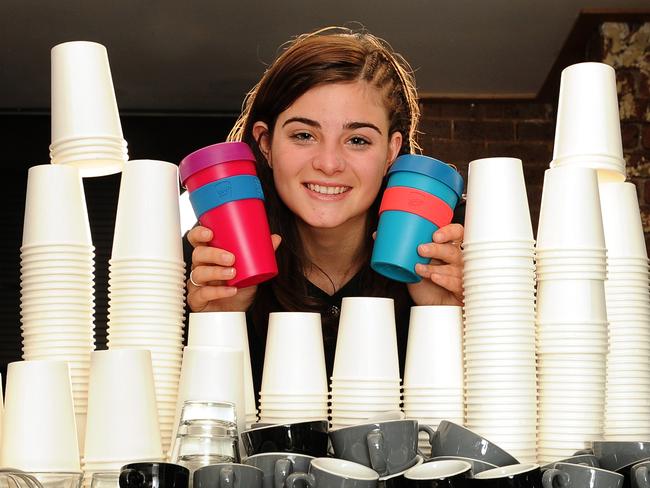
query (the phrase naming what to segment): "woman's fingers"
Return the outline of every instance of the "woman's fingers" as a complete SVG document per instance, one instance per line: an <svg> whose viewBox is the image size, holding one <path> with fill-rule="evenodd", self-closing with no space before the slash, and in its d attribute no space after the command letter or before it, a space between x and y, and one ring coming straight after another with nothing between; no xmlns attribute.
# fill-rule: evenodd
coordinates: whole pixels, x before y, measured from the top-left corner
<svg viewBox="0 0 650 488"><path fill-rule="evenodd" d="M212 232L208 227L198 226L191 229L187 234L187 238L191 245L194 247L205 245L212 240L213 236Z"/></svg>
<svg viewBox="0 0 650 488"><path fill-rule="evenodd" d="M234 264L235 258L233 254L227 251L209 246L200 245L194 249L192 255L192 266L195 267L205 264L206 265L231 266Z"/></svg>
<svg viewBox="0 0 650 488"><path fill-rule="evenodd" d="M232 297L237 293L237 288L228 286L200 286L198 287L188 283L188 290L187 302L193 312L201 312L211 301Z"/></svg>
<svg viewBox="0 0 650 488"><path fill-rule="evenodd" d="M463 240L464 232L464 228L461 224L457 224L453 223L440 228L433 235L433 242L441 244L444 243L451 243L455 244L459 247Z"/></svg>
<svg viewBox="0 0 650 488"><path fill-rule="evenodd" d="M418 252L420 256L434 260L439 263L445 263L461 265L463 261L463 258L461 250L457 245L449 243L440 244L431 242L431 243L418 245Z"/></svg>
<svg viewBox="0 0 650 488"><path fill-rule="evenodd" d="M211 285L217 285L222 283L213 283L216 282L220 282L229 280L235 277L236 272L234 267L215 266L211 265L207 266L199 265L194 268L191 272L192 281L198 286Z"/></svg>

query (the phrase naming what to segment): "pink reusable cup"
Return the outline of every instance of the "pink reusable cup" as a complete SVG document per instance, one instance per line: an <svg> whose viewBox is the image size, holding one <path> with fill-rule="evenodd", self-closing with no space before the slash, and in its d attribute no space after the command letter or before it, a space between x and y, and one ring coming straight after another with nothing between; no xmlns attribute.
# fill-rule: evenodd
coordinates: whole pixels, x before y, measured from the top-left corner
<svg viewBox="0 0 650 488"><path fill-rule="evenodd" d="M240 288L256 285L272 278L278 273L262 192L252 192L248 184L251 180L259 187L254 165L255 158L247 144L240 142L226 142L205 147L190 154L181 161L179 168L182 185L188 189L197 217L202 225L211 229L215 235L209 245L234 253L236 276L226 284ZM237 183L242 181L247 183L243 186Z"/></svg>

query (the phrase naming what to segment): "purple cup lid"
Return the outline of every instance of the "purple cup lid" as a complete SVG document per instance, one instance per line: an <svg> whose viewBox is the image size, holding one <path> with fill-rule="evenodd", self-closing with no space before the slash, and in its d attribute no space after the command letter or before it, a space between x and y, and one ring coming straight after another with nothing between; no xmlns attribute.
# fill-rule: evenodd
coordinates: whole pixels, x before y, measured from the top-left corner
<svg viewBox="0 0 650 488"><path fill-rule="evenodd" d="M225 142L204 147L193 152L184 158L179 165L179 172L182 186L184 186L185 181L194 174L206 168L217 164L235 161L256 161L253 153L249 146L243 142Z"/></svg>

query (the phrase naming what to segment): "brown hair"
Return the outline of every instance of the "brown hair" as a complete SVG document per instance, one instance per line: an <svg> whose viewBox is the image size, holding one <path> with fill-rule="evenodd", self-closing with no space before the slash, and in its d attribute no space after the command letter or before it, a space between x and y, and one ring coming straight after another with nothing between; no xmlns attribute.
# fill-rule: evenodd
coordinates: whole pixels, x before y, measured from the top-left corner
<svg viewBox="0 0 650 488"><path fill-rule="evenodd" d="M419 114L418 100L411 68L386 42L364 31L355 31L340 27L329 27L296 38L285 45L284 50L266 71L260 81L248 94L243 105L243 110L229 135L229 140L244 141L250 145L257 157L257 170L263 186L271 230L282 235L283 241L277 252L279 274L275 279L260 286L251 311L255 317L257 309L261 313L256 322L266 324L265 315L276 302L285 311L319 311L319 304L307 296L307 281L304 273L313 263L309 262L298 234L294 216L279 197L274 186L272 172L253 135L253 124L259 121L266 123L272 133L278 116L303 94L317 86L330 83L348 83L363 80L381 90L389 116L389 136L395 132L401 132L403 141L399 154L412 153L419 149L415 138ZM372 243L371 233L376 229L379 195L368 212L366 245L359 256L365 264L361 272L362 281L370 288L363 291L368 295L385 296L386 280L372 272L369 266Z"/></svg>

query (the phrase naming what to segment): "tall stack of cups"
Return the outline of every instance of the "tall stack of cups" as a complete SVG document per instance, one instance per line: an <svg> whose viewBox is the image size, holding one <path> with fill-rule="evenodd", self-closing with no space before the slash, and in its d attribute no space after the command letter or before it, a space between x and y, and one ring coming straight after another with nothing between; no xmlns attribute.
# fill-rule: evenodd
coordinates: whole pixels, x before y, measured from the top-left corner
<svg viewBox="0 0 650 488"><path fill-rule="evenodd" d="M163 445L166 450L170 444L176 409L176 399L182 356L184 319L185 265L183 258L180 226L178 172L175 164L159 161L137 160L126 163L122 174L111 259L109 264L108 348L147 349L151 352L158 410Z"/></svg>
<svg viewBox="0 0 650 488"><path fill-rule="evenodd" d="M604 285L606 269L606 254L596 170L570 165L556 167L546 171L542 196L537 241L537 324L538 372L540 404L539 409L538 441L540 461L545 463L565 457L603 435L603 413L605 397L605 361L608 343Z"/></svg>
<svg viewBox="0 0 650 488"><path fill-rule="evenodd" d="M110 69L107 52L104 46L93 42L75 41L56 45L51 52L51 110L52 114L50 155L51 163L78 167L82 177L101 176L120 172L128 158L126 142L123 137Z"/></svg>
<svg viewBox="0 0 650 488"><path fill-rule="evenodd" d="M474 160L469 164L465 234L463 247L464 267L465 331L464 335L466 418L467 427L494 441L522 462L536 462L536 417L537 411L535 345L535 286L534 241L522 165L520 159L499 157Z"/></svg>
<svg viewBox="0 0 650 488"><path fill-rule="evenodd" d="M131 462L161 461L163 457L159 427L151 359L151 354L145 350L114 349L93 352L91 363L89 401L83 464L84 476L84 486L88 488L94 472L119 471L122 466Z"/></svg>
<svg viewBox="0 0 650 488"><path fill-rule="evenodd" d="M332 429L364 423L368 420L384 413L400 411L401 391L394 310L394 300L387 298L363 297L345 297L342 301L331 386L331 419Z"/></svg>
<svg viewBox="0 0 650 488"><path fill-rule="evenodd" d="M8 366L4 422L2 428L3 436L0 445L0 465L29 472L43 473L48 472L80 472L79 453L69 369L65 361L40 360L12 362Z"/></svg>
<svg viewBox="0 0 650 488"><path fill-rule="evenodd" d="M430 260L419 255L417 251L418 245L431 242L433 233L452 221L454 209L462 194L464 182L459 173L452 167L436 159L420 155L409 155L399 156L388 172L387 187L382 197L378 227L371 260L371 267L380 274L397 281L409 283L419 282L421 278L415 271L416 263L427 264Z"/></svg>
<svg viewBox="0 0 650 488"><path fill-rule="evenodd" d="M461 425L464 420L462 337L463 333L462 307L452 306L414 306L411 310L404 376L404 412L407 418L414 419L435 429L442 420L447 420ZM419 448L424 451L430 448L429 437L423 431L420 435Z"/></svg>
<svg viewBox="0 0 650 488"><path fill-rule="evenodd" d="M188 346L217 347L228 347L241 350L243 355L244 392L245 398L245 421L247 430L253 424L257 422L257 411L254 390L246 319L245 312L203 312L201 313L191 313L189 317L188 332Z"/></svg>
<svg viewBox="0 0 650 488"><path fill-rule="evenodd" d="M91 353L94 349L94 254L82 181L77 169L69 166L41 165L29 168L21 256L21 325L23 341L23 359L28 360L63 360L69 362L73 396L78 424L79 443L82 447L88 399L88 379Z"/></svg>
<svg viewBox="0 0 650 488"><path fill-rule="evenodd" d="M264 199L261 184L256 174L254 155L246 143L239 142L226 142L205 147L194 152L183 159L179 166L182 185L189 191L191 203L196 216L203 226L210 228L213 232L213 239L208 245L234 253L235 258L234 264L235 276L227 281L227 285L241 288L256 285L277 275L277 266L264 204Z"/></svg>
<svg viewBox="0 0 650 488"><path fill-rule="evenodd" d="M606 440L633 441L650 437L650 304L648 260L636 189L633 183L600 183L601 206L607 253L607 279L605 283L606 306L609 325L609 349L607 359L607 375L604 435Z"/></svg>
<svg viewBox="0 0 650 488"><path fill-rule="evenodd" d="M328 419L328 392L321 319L318 313L286 312L269 313L269 320L260 397L260 423L290 423Z"/></svg>
<svg viewBox="0 0 650 488"><path fill-rule="evenodd" d="M575 64L566 68L562 72L559 96L553 158L550 164L551 168L563 166L584 167L597 170L599 181L625 181L625 163L622 147L615 71L611 66L601 63L588 62Z"/></svg>

